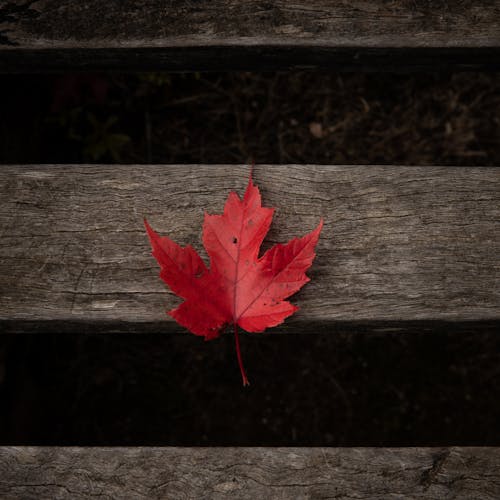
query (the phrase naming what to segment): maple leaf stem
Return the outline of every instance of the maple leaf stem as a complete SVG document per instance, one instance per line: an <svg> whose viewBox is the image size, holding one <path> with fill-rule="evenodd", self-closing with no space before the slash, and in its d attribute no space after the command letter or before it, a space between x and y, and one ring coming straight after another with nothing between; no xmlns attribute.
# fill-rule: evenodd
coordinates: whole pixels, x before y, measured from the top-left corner
<svg viewBox="0 0 500 500"><path fill-rule="evenodd" d="M243 386L247 386L250 385L243 366L242 358L241 354L240 347L238 332L238 327L236 321L234 324L234 329L235 343L237 356L243 383Z"/></svg>

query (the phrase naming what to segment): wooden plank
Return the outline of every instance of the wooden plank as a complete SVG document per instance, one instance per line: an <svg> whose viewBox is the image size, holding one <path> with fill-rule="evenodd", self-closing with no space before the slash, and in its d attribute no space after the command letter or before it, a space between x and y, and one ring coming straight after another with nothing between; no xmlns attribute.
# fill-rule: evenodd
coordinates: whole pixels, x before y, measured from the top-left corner
<svg viewBox="0 0 500 500"><path fill-rule="evenodd" d="M389 329L498 328L500 313L500 170L491 167L299 166L256 166L253 177L262 190L264 205L278 207L266 246L307 233L324 217L325 224L310 275L312 280L291 300L302 308L277 331L314 331L359 328L381 331ZM154 228L183 245L190 243L203 254L201 232L204 211L219 213L230 190L244 191L249 172L248 167L188 165L157 166L49 165L45 166L4 166L0 171L0 319L4 331L73 330L74 326L104 331L179 331L179 327L164 313L181 302L161 282L142 224L146 216Z"/></svg>
<svg viewBox="0 0 500 500"><path fill-rule="evenodd" d="M44 448L0 447L0 496L4 499L72 498L76 499L100 496L108 498L229 498L246 499L365 498L374 499L401 498L424 499L475 498L497 500L500 496L500 448L494 448L192 448Z"/></svg>
<svg viewBox="0 0 500 500"><path fill-rule="evenodd" d="M40 71L70 69L115 69L138 70L142 69L197 70L317 68L381 70L408 69L412 70L433 69L498 69L500 65L500 0L465 0L458 2L398 0L390 2L357 0L343 1L318 0L301 2L284 0L250 0L243 2L227 0L165 2L160 0L144 0L133 2L88 0L77 2L57 0L14 0L0 4L0 71Z"/></svg>

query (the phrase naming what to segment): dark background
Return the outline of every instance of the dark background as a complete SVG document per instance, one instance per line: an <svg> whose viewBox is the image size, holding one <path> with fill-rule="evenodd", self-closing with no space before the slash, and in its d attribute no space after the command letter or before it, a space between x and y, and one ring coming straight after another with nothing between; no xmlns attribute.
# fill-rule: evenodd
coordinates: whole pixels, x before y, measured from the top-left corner
<svg viewBox="0 0 500 500"><path fill-rule="evenodd" d="M317 335L273 335L272 330L266 335L241 335L244 360L252 386L242 388L231 335L208 343L189 335L103 335L59 334L0 336L0 444L315 445L500 445L500 397L500 336L493 330L379 335L364 333ZM385 164L418 165L500 165L500 75L483 73L427 74L240 73L218 74L178 74L148 73L130 75L112 74L22 75L0 77L0 163L217 163L242 164L255 159L256 163Z"/></svg>

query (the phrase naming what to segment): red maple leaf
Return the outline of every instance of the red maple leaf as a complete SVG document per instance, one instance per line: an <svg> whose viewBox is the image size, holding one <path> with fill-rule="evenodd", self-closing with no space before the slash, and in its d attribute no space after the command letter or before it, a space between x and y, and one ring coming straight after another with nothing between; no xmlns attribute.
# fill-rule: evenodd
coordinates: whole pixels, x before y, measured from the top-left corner
<svg viewBox="0 0 500 500"><path fill-rule="evenodd" d="M203 336L208 340L216 338L229 324L233 324L237 356L244 385L249 384L243 367L238 336L238 326L249 332L261 332L266 329L280 324L299 308L285 300L310 280L304 273L311 265L315 255L314 251L323 223L322 219L315 230L301 238L295 238L285 244L276 244L259 258L258 252L272 221L274 209L262 207L259 189L254 185L251 176L242 201L235 192L230 192L222 215L210 215L206 213L203 226L203 243L211 262L209 270L196 251L189 245L183 248L167 237L161 237L144 221L155 257L161 268L160 277L174 293L184 299L180 306L168 312L176 321L196 335Z"/></svg>

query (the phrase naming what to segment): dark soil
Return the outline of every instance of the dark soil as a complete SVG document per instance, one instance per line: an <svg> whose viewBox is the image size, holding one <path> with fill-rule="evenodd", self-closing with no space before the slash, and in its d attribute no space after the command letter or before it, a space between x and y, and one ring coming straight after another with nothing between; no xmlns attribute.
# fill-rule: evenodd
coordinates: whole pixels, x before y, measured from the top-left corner
<svg viewBox="0 0 500 500"><path fill-rule="evenodd" d="M174 337L163 335L92 336L72 335L19 336L7 339L6 367L0 392L0 442L4 444L169 445L469 445L500 445L498 388L500 384L500 334L475 332L468 334L410 334L290 335L241 335L243 354L251 385L248 389L242 387L231 334L209 343L188 334Z"/></svg>
<svg viewBox="0 0 500 500"><path fill-rule="evenodd" d="M242 349L252 386L242 389L231 335L208 343L189 335L82 335L0 336L0 444L319 445L500 445L500 337L496 331L376 335L358 332L347 335L242 335ZM152 73L139 75L58 75L0 76L0 163L100 162L145 163L245 163L253 159L259 163L500 165L500 74L423 74L419 75L291 73L173 74Z"/></svg>
<svg viewBox="0 0 500 500"><path fill-rule="evenodd" d="M1 76L0 163L96 162L153 163L243 163L253 158L259 163L500 165L500 74L471 73L418 75L294 73L264 74L245 73L215 74L172 74L151 73L139 75Z"/></svg>

